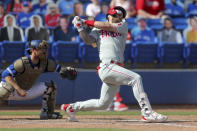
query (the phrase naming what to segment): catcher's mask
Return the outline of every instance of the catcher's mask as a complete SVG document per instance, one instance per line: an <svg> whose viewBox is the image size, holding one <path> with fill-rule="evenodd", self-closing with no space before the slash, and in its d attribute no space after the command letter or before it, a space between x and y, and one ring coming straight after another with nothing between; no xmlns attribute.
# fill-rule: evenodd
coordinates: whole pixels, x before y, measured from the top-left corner
<svg viewBox="0 0 197 131"><path fill-rule="evenodd" d="M110 8L108 11L107 16L106 14L106 19L108 19L108 15L111 15L115 17L119 15L120 15L124 16L121 18L125 18L126 16L126 11L123 7L119 6L115 6L114 8Z"/></svg>
<svg viewBox="0 0 197 131"><path fill-rule="evenodd" d="M29 54L31 54L32 50L33 49L40 50L41 54L40 52L39 57L41 59L44 59L48 57L48 43L44 40L42 41L38 40L34 40L30 42L29 43L28 48L26 49Z"/></svg>

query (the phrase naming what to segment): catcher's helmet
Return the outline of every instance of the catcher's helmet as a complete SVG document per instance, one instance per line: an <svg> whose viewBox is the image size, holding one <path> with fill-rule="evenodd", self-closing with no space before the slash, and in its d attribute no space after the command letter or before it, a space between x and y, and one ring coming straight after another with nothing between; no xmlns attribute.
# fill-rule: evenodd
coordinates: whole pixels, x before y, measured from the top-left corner
<svg viewBox="0 0 197 131"><path fill-rule="evenodd" d="M37 40L31 40L33 41L29 42L28 47L26 50L29 54L31 51L31 49L43 49L43 48L47 49L48 48L48 44L44 39L43 41Z"/></svg>
<svg viewBox="0 0 197 131"><path fill-rule="evenodd" d="M126 16L126 11L123 7L119 6L115 6L115 7L109 9L107 14L106 17L107 20L108 15L112 15L119 14L119 12L120 10L123 16L124 19Z"/></svg>

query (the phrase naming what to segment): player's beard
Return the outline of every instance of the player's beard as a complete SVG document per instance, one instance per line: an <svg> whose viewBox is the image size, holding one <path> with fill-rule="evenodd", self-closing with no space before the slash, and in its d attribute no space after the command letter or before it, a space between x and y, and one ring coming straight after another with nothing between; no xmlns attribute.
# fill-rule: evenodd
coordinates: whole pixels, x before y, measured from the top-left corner
<svg viewBox="0 0 197 131"><path fill-rule="evenodd" d="M112 23L118 23L122 21L122 19L120 18L114 18L113 20L112 18Z"/></svg>

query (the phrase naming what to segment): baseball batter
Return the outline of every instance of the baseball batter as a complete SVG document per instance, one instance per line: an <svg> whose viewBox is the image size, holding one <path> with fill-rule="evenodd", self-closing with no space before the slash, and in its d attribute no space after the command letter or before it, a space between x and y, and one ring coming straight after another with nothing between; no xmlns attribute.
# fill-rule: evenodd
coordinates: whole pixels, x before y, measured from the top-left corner
<svg viewBox="0 0 197 131"><path fill-rule="evenodd" d="M54 62L53 60L49 59L48 58L48 43L45 41L40 41L34 40L29 43L29 47L27 50L28 54L25 56L18 59L5 70L2 74L2 80L0 83L0 100L27 100L35 98L39 96L43 95L41 112L40 115L40 119L57 119L62 118L62 115L58 112L54 112L56 100L57 88L54 82L53 81L47 82L36 82L37 79L42 73L47 72L59 72L60 76L63 78L67 78L73 81L76 77L76 72L74 68L68 67L62 67Z"/></svg>
<svg viewBox="0 0 197 131"><path fill-rule="evenodd" d="M100 96L100 99L93 99L81 102L78 102L70 104L62 104L61 109L65 111L70 121L77 121L76 116L75 118L75 113L79 111L96 110L103 110L107 108L112 101L116 93L119 89L121 85L127 85L132 87L134 95L140 106L142 115L142 120L146 122L163 122L167 120L167 116L159 114L152 110L152 109L147 96L143 88L142 79L140 75L129 70L123 67L124 57L125 44L128 31L127 24L125 20L126 12L122 7L116 5L116 7L109 9L107 16L107 22L103 22L86 20L81 19L77 16L74 18L73 23L75 27L78 31L81 37L85 43L93 46L97 45L99 51L100 63L98 67L97 66L99 76L103 83ZM94 27L92 31L88 34L85 27L86 26Z"/></svg>

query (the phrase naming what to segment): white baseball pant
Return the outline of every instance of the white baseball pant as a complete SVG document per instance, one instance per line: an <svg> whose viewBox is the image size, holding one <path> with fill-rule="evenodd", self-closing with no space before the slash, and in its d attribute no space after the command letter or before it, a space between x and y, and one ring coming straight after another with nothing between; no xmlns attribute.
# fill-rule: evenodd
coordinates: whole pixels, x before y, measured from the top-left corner
<svg viewBox="0 0 197 131"><path fill-rule="evenodd" d="M27 95L24 97L19 96L16 91L16 90L9 96L8 100L20 100L18 101L23 100L30 100L38 97L42 95L43 95L43 94L47 87L46 87L44 82L39 82L35 83L32 87L32 88L25 92L27 92Z"/></svg>
<svg viewBox="0 0 197 131"><path fill-rule="evenodd" d="M81 102L77 102L72 104L72 106L75 111L84 110L84 111L91 110L102 110L108 108L108 107L111 103L117 91L119 90L120 86L121 85L125 85L132 86L133 92L135 97L139 104L142 109L146 107L148 110L152 110L149 101L144 92L141 76L136 73L122 67L114 63L110 63L106 64L105 63L101 63L100 66L100 68L98 72L99 74L99 76L103 83L102 86L101 90L100 99L93 99Z"/></svg>

